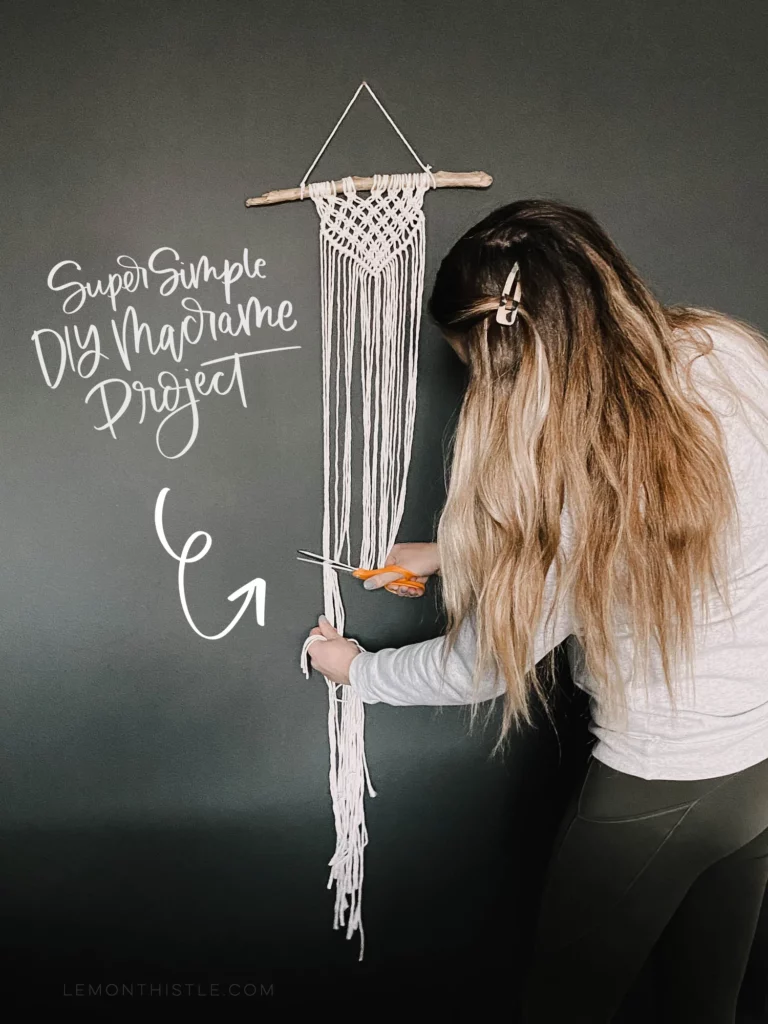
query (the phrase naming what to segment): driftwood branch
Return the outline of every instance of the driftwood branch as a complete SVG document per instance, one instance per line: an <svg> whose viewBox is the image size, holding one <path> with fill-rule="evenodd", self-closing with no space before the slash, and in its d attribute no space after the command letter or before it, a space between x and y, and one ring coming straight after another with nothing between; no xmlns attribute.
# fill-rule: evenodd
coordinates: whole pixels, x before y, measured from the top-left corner
<svg viewBox="0 0 768 1024"><path fill-rule="evenodd" d="M433 172L437 188L488 188L494 179L484 171L461 172L438 171ZM253 207L269 205L302 199L300 186L286 189L274 190L257 197L245 199L245 207ZM370 191L373 186L374 179L370 177L360 177L356 176L352 179L357 191ZM336 195L344 191L343 180L334 180L333 184ZM309 187L305 185L304 198L309 198Z"/></svg>

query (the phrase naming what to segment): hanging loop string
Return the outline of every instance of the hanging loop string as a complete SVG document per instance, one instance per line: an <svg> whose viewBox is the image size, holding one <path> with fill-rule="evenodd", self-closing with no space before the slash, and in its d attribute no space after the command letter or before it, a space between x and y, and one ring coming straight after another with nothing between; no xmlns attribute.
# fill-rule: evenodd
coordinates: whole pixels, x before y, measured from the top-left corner
<svg viewBox="0 0 768 1024"><path fill-rule="evenodd" d="M424 163L415 151L386 109L366 81L363 81L357 89L307 171L300 182L300 196L303 201L307 179L316 166L363 89L366 89L399 137L421 168L423 172L429 176L431 187L437 187L430 165Z"/></svg>

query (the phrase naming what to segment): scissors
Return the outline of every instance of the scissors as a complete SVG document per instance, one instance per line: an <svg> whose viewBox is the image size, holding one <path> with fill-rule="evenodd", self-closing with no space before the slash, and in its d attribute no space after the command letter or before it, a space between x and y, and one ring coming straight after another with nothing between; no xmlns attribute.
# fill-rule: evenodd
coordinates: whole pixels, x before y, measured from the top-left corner
<svg viewBox="0 0 768 1024"><path fill-rule="evenodd" d="M400 574L400 578L385 584L384 589L396 593L398 588L406 588L413 591L415 595L423 594L425 590L424 584L416 578L415 574L401 566L391 565L380 568L370 569L357 568L351 565L332 559L327 558L308 551L298 550L298 559L312 564L327 565L338 571L350 572L357 579L366 580L379 574L396 572Z"/></svg>

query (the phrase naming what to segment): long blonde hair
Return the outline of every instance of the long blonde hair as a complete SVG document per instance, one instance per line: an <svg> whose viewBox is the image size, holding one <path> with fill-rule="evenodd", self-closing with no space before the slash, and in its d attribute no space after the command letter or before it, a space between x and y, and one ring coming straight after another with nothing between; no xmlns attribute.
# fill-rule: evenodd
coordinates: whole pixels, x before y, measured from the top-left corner
<svg viewBox="0 0 768 1024"><path fill-rule="evenodd" d="M727 602L726 537L737 507L718 417L690 384L690 356L708 355L712 348L707 327L738 329L765 351L763 340L751 326L707 310L662 306L590 214L555 202L529 199L499 209L464 235L442 261L429 310L446 335L465 351L470 374L456 432L447 499L438 527L443 597L448 623L448 651L465 619L473 617L476 640L475 678L489 674L506 680L502 738L519 721L530 721L532 692L547 702L547 694L532 665L534 638L542 618L546 576L555 563L558 597L568 591L577 612L586 664L604 702L613 703L621 687L615 642L617 615L630 628L637 662L644 666L655 646L673 700L676 665L692 651L695 599L717 591ZM519 264L523 296L515 324L499 325L494 315L505 278L515 261ZM573 526L573 545L566 561L561 551L561 517L566 501Z"/></svg>

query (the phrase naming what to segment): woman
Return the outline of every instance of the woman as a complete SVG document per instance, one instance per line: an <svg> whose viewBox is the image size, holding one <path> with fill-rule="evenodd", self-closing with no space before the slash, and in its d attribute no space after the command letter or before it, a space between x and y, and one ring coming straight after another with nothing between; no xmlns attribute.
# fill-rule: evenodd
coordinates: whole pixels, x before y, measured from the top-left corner
<svg viewBox="0 0 768 1024"><path fill-rule="evenodd" d="M397 544L389 558L426 578L439 572L448 622L447 636L397 649L362 653L321 618L310 653L314 667L333 681L350 684L367 704L474 704L503 696L503 737L529 720L532 696L547 703L547 688L533 667L566 638L573 677L591 696L593 746L588 772L560 831L549 870L526 1009L527 1021L608 1022L652 950L663 984L658 1020L731 1023L768 876L768 431L768 347L755 330L713 312L661 306L591 215L551 201L521 201L496 211L460 238L440 266L429 310L468 369L468 385L456 434L449 488L435 544Z"/></svg>

